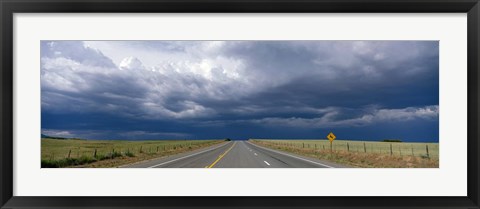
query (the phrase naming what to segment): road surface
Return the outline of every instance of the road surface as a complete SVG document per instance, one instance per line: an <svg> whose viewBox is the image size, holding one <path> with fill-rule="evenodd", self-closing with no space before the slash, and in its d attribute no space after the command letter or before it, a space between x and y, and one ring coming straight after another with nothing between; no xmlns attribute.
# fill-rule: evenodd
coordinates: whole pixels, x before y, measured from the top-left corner
<svg viewBox="0 0 480 209"><path fill-rule="evenodd" d="M256 145L247 141L232 141L193 151L172 156L150 160L124 166L122 167L149 168L324 168L343 167L343 166L293 154L267 148Z"/></svg>

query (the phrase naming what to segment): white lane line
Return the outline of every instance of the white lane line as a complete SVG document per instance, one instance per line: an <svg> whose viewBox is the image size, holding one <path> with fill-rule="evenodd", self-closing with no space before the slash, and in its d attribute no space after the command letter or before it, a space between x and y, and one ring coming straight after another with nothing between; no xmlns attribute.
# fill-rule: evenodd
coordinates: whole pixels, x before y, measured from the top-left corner
<svg viewBox="0 0 480 209"><path fill-rule="evenodd" d="M224 146L228 144L231 144L229 143L225 143L224 145L217 147L212 148L207 150L189 155L179 158L175 159L165 162L155 165L154 165L147 168L152 168L166 164L177 161L183 159L194 156L200 154L216 149L217 149Z"/></svg>
<svg viewBox="0 0 480 209"><path fill-rule="evenodd" d="M257 153L254 153L255 156L257 156Z"/></svg>
<svg viewBox="0 0 480 209"><path fill-rule="evenodd" d="M264 161L269 167L270 165L267 161Z"/></svg>
<svg viewBox="0 0 480 209"><path fill-rule="evenodd" d="M321 163L320 163L306 159L291 155L271 149L262 147L259 146L254 144L247 141L247 143L262 149L274 152L280 154L284 155L298 159L315 164L323 166L329 168L335 168Z"/></svg>

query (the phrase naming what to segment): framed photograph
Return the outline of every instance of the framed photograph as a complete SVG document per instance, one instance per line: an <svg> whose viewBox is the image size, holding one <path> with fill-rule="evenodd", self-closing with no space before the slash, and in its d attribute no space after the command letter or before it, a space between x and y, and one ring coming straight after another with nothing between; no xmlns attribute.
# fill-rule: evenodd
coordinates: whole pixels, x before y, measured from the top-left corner
<svg viewBox="0 0 480 209"><path fill-rule="evenodd" d="M479 78L479 0L387 1L354 0L336 1L231 1L201 0L171 1L157 0L136 2L126 0L96 1L1 1L1 125L0 208L330 208L479 208L478 102Z"/></svg>

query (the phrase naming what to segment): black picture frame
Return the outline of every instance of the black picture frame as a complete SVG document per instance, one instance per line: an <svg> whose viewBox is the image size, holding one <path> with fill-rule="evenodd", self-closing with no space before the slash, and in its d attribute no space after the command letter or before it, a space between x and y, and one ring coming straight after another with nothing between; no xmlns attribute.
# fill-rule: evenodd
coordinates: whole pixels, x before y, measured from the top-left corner
<svg viewBox="0 0 480 209"><path fill-rule="evenodd" d="M1 116L2 124L0 128L1 135L0 152L1 157L0 170L0 202L1 208L437 208L479 208L479 128L478 124L479 112L479 62L480 58L479 35L480 5L478 0L319 0L139 0L69 0L0 0L1 18L1 54L0 58L1 70L0 78ZM15 107L13 103L13 15L17 13L125 13L196 13L200 12L225 13L278 13L282 12L293 13L448 13L468 13L468 19L468 172L468 195L464 197L364 197L359 196L351 197L216 197L209 196L197 197L37 197L13 196L13 111ZM455 179L445 179L445 181L455 181Z"/></svg>

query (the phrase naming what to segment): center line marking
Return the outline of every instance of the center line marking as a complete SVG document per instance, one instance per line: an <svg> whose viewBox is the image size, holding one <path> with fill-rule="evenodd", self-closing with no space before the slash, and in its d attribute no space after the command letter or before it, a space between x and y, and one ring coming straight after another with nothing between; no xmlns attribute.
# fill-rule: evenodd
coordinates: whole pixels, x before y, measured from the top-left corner
<svg viewBox="0 0 480 209"><path fill-rule="evenodd" d="M183 159L195 156L203 153L217 149L224 146L228 144L229 143L226 143L217 147L212 147L214 148L209 149L199 152L193 154L178 158L165 162L148 167L148 168L152 168L166 164L177 161Z"/></svg>
<svg viewBox="0 0 480 209"><path fill-rule="evenodd" d="M226 151L217 158L217 160L215 160L212 164L207 167L207 168L211 168L223 158L235 145L236 143L235 141L232 146Z"/></svg>
<svg viewBox="0 0 480 209"><path fill-rule="evenodd" d="M267 161L264 161L269 167L270 165Z"/></svg>
<svg viewBox="0 0 480 209"><path fill-rule="evenodd" d="M257 156L257 153L254 153L255 156Z"/></svg>

